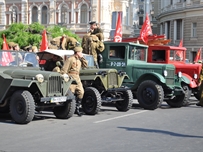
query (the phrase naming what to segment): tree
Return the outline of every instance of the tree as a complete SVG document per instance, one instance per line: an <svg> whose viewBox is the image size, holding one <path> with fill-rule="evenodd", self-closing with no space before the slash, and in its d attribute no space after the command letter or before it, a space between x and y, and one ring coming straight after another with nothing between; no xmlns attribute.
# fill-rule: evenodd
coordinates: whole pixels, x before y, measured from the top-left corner
<svg viewBox="0 0 203 152"><path fill-rule="evenodd" d="M14 23L9 26L6 30L0 31L0 46L2 46L3 42L3 34L5 34L8 43L9 42L14 42L19 44L20 48L24 48L24 47L29 45L36 46L39 48L42 37L42 33L45 28L47 30L48 40L58 36L62 36L64 34L75 38L79 41L81 41L79 37L75 34L63 27L57 25L57 26L48 27L47 29L42 25L36 22L29 25L26 25L22 23Z"/></svg>

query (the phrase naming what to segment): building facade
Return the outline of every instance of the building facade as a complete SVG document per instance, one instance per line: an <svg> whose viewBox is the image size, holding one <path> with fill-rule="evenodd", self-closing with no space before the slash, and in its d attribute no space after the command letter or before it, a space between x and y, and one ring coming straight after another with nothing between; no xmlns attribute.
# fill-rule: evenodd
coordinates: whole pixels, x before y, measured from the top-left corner
<svg viewBox="0 0 203 152"><path fill-rule="evenodd" d="M89 27L88 22L91 21L97 21L99 25L104 31L105 40L112 39L115 31L117 16L117 12L122 12L122 27L123 37L138 36L141 27L145 18L146 13L148 13L152 21L151 13L152 15L152 7L151 3L155 0L0 0L0 30L6 29L10 24L17 22L21 22L25 24L30 24L34 22L39 22L45 26L60 25L66 27L73 32L77 34L81 37L86 33Z"/></svg>
<svg viewBox="0 0 203 152"><path fill-rule="evenodd" d="M166 37L171 40L171 45L178 45L181 39L183 40L183 46L187 48L187 52L186 57L191 61L193 61L199 48L203 47L203 0L158 0L158 4L157 5L159 9L156 18L158 22L159 35L160 34L165 34Z"/></svg>

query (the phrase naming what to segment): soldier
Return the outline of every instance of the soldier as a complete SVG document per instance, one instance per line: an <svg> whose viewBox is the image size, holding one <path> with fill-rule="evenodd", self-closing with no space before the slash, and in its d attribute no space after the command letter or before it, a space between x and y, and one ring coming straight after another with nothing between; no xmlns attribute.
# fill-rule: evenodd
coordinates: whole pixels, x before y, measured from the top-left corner
<svg viewBox="0 0 203 152"><path fill-rule="evenodd" d="M15 44L14 42L8 42L8 44L9 50L13 50L13 48Z"/></svg>
<svg viewBox="0 0 203 152"><path fill-rule="evenodd" d="M102 56L101 55L97 55L104 50L104 46L103 42L104 38L102 29L98 27L97 23L95 21L91 21L90 23L89 21L90 27L90 31L89 29L88 34L83 37L82 41L82 45L84 53L93 55L95 64L96 67L99 68L98 61L98 56Z"/></svg>
<svg viewBox="0 0 203 152"><path fill-rule="evenodd" d="M81 67L87 67L87 62L83 56L82 52L82 48L80 47L75 47L74 50L74 55L70 57L65 61L64 65L61 70L61 74L63 74L65 73L71 76L76 80L77 84L78 85L71 85L70 90L77 95L76 106L76 111L75 111L80 117L81 115L81 114L79 110L84 93L83 84L82 86L81 80L79 74Z"/></svg>
<svg viewBox="0 0 203 152"><path fill-rule="evenodd" d="M61 57L54 55L53 55L51 59L47 60L44 66L44 70L49 71L53 71L54 69L57 65L56 66L57 61L61 61L63 59Z"/></svg>
<svg viewBox="0 0 203 152"><path fill-rule="evenodd" d="M73 49L81 44L73 37L70 37L66 35L63 35L62 38L61 48L64 50L70 50L68 49L75 50Z"/></svg>
<svg viewBox="0 0 203 152"><path fill-rule="evenodd" d="M200 91L199 89L200 93L200 101L195 105L203 107L203 65L202 63L202 67L199 80L200 86Z"/></svg>

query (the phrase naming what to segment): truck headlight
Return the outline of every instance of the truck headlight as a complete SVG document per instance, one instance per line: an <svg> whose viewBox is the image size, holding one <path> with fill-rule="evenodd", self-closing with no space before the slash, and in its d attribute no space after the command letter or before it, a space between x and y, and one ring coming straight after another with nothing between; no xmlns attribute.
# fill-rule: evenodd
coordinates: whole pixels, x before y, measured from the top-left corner
<svg viewBox="0 0 203 152"><path fill-rule="evenodd" d="M167 70L164 70L163 75L166 77L168 74Z"/></svg>
<svg viewBox="0 0 203 152"><path fill-rule="evenodd" d="M67 82L68 82L70 78L67 74L63 74L62 77L66 83Z"/></svg>
<svg viewBox="0 0 203 152"><path fill-rule="evenodd" d="M36 78L38 82L42 83L44 80L44 76L42 74L38 74L34 77Z"/></svg>
<svg viewBox="0 0 203 152"><path fill-rule="evenodd" d="M194 79L197 79L198 78L197 74L194 74Z"/></svg>
<svg viewBox="0 0 203 152"><path fill-rule="evenodd" d="M178 72L178 77L181 78L182 76L182 72Z"/></svg>

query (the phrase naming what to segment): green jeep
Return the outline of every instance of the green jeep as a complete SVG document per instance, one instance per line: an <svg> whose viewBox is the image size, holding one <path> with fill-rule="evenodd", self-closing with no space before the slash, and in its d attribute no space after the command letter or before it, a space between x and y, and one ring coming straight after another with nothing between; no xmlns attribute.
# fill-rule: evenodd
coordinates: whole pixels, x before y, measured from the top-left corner
<svg viewBox="0 0 203 152"><path fill-rule="evenodd" d="M102 103L114 103L117 110L122 111L127 111L132 107L133 97L131 90L129 88L122 86L123 81L124 79L128 79L128 77L125 72L119 72L115 69L99 69L95 68L93 56L85 54L83 54L84 58L88 61L88 67L85 69L81 69L80 73L80 77L85 91L84 96L82 100L82 108L84 112L85 113L89 115L93 115L98 113L100 109ZM50 49L42 52L37 53L40 59L43 60L49 60L52 56L53 54L62 57L63 59L64 60L70 56L74 54L73 50L54 50ZM43 68L43 64L39 65Z"/></svg>
<svg viewBox="0 0 203 152"><path fill-rule="evenodd" d="M38 61L34 53L18 51L0 51L0 83L2 87L0 89L0 112L10 112L11 116L16 123L23 124L29 123L33 118L35 114L35 111L40 111L40 110L48 108L48 109L53 108L53 112L56 117L61 119L70 118L74 114L75 108L75 97L69 90L69 86L72 84L73 80L66 75L61 76L61 75L55 72L51 72L41 71L39 67Z"/></svg>
<svg viewBox="0 0 203 152"><path fill-rule="evenodd" d="M180 82L181 72L178 73L178 75L175 75L175 69L174 65L168 64L157 64L147 63L147 52L148 46L135 43L128 43L104 42L105 46L105 50L102 52L103 60L100 64L100 68L115 68L119 71L125 71L130 78L131 79L125 79L122 85L130 87L133 93L134 98L137 98L140 105L144 108L153 110L160 106L164 100L172 107L180 107L182 106L185 95L184 91L181 87Z"/></svg>

